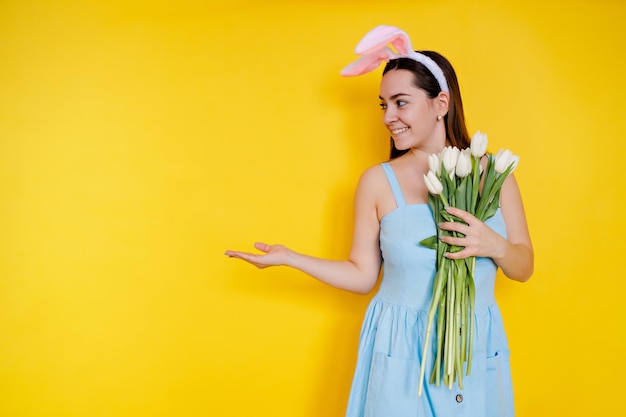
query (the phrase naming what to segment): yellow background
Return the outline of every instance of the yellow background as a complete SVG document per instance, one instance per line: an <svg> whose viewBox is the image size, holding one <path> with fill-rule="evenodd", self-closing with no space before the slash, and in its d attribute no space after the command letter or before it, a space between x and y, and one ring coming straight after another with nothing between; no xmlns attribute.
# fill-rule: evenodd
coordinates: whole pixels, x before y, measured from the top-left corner
<svg viewBox="0 0 626 417"><path fill-rule="evenodd" d="M470 133L478 129L488 133L492 152L506 146L522 157L517 176L523 192L536 254L536 272L531 282L521 285L499 277L497 291L510 340L518 417L620 415L626 374L624 239L626 119L624 115L626 7L622 1L348 1L71 1L1 0L0 5L0 415L4 417L199 416L342 416L348 396L361 321L369 298L335 290L286 267L260 271L223 255L225 249L249 249L255 240L284 243L299 251L328 258L346 258L350 244L352 194L360 172L387 157L388 138L382 126L377 96L380 71L359 78L341 79L339 70L354 59L353 47L368 30L379 24L397 25L408 32L416 48L439 50L453 62L460 78Z"/></svg>

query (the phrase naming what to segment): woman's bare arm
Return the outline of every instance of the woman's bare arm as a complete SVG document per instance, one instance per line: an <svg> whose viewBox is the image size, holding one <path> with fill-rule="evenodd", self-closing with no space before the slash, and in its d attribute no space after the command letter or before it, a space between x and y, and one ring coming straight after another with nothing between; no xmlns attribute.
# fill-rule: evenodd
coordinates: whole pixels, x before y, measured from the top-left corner
<svg viewBox="0 0 626 417"><path fill-rule="evenodd" d="M272 245L259 242L253 246L263 253L253 253L229 250L225 252L227 256L244 260L260 268L281 265L288 266L299 270L331 286L353 292L365 294L371 291L375 285L380 272L381 262L381 256L379 248L379 234L380 228L377 216L375 185L380 174L375 167L366 171L361 177L357 186L354 202L354 225L352 245L348 260L328 260L299 253L279 244Z"/></svg>

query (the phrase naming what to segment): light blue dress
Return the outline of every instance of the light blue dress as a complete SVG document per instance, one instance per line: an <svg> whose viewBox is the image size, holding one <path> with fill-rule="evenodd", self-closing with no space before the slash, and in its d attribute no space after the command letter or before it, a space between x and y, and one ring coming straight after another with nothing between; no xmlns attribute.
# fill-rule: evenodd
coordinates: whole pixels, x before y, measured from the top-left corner
<svg viewBox="0 0 626 417"><path fill-rule="evenodd" d="M384 274L379 290L370 303L362 327L356 369L347 410L348 417L512 417L514 413L508 346L501 315L494 297L494 286L497 266L490 258L478 258L476 266L475 332L471 376L464 376L464 390L455 383L451 389L429 383L435 351L436 336L431 338L432 342L428 356L423 396L417 396L420 367L435 270L435 252L418 244L421 240L436 233L432 212L428 204L406 204L398 182L390 165L384 162L383 166L398 207L380 221L380 246L383 258ZM505 237L505 225L500 210L485 223Z"/></svg>

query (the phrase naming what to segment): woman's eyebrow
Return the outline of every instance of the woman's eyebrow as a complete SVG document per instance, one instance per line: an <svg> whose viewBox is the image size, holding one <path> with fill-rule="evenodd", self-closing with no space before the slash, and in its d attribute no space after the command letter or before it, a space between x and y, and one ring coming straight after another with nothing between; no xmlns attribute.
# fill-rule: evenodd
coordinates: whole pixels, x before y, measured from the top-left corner
<svg viewBox="0 0 626 417"><path fill-rule="evenodd" d="M388 99L393 100L399 97L404 96L408 96L411 94L403 93L398 93L393 95ZM380 100L384 100L380 95L379 98Z"/></svg>

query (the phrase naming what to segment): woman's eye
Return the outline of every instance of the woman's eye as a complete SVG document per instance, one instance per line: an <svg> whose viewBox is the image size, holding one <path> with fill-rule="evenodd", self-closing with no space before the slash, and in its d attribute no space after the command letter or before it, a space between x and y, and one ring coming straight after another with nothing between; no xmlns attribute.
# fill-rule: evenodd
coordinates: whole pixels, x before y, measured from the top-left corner
<svg viewBox="0 0 626 417"><path fill-rule="evenodd" d="M397 106L400 107L401 107L406 104L407 104L407 102L403 100L398 100L397 102Z"/></svg>
<svg viewBox="0 0 626 417"><path fill-rule="evenodd" d="M379 105L381 109L382 110L386 110L387 106L385 103L380 103Z"/></svg>

